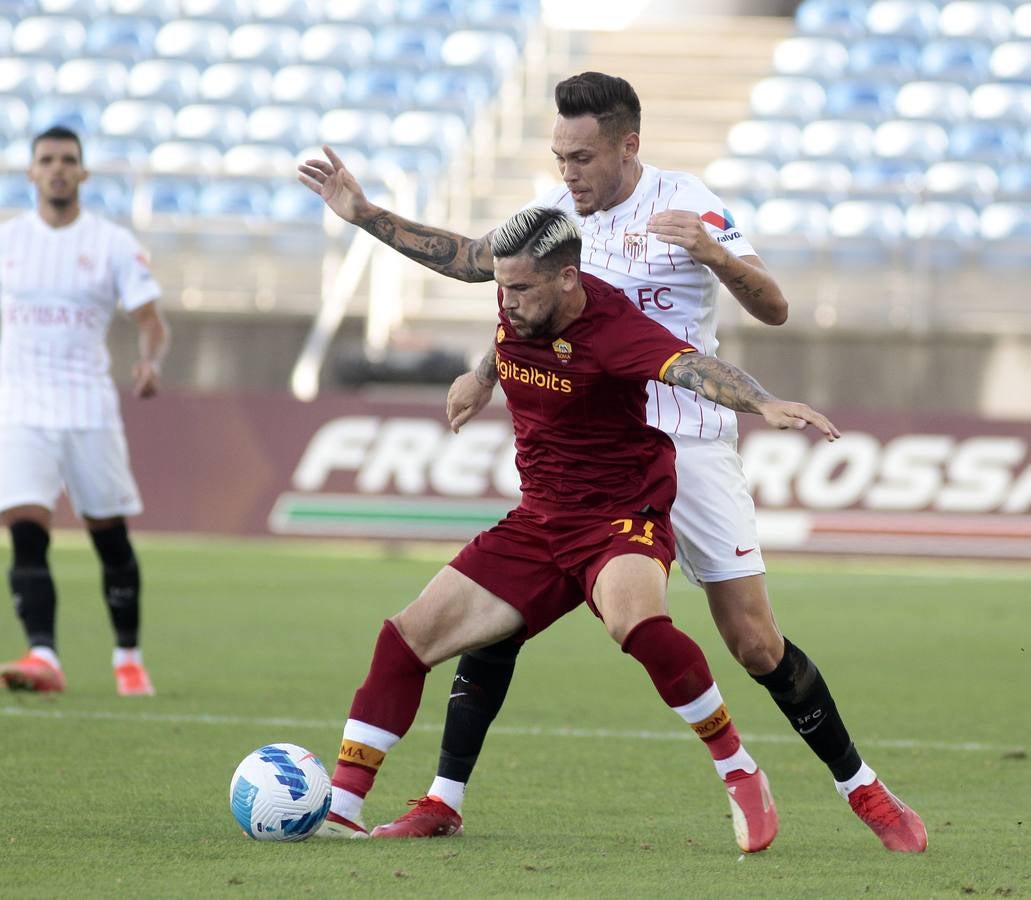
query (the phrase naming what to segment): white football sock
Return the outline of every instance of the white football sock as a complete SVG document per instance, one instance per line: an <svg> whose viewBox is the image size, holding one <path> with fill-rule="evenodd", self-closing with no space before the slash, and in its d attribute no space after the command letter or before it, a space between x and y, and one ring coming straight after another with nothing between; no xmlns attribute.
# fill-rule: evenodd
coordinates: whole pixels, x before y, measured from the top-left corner
<svg viewBox="0 0 1031 900"><path fill-rule="evenodd" d="M844 782L839 782L835 781L835 787L842 798L847 799L850 793L858 787L872 784L877 778L876 773L865 762L861 762L860 770L850 779Z"/></svg>
<svg viewBox="0 0 1031 900"><path fill-rule="evenodd" d="M50 647L39 645L30 648L30 653L46 661L56 669L61 671L61 665L55 651Z"/></svg>
<svg viewBox="0 0 1031 900"><path fill-rule="evenodd" d="M461 782L436 776L433 781L426 795L438 798L455 811L460 813L467 785Z"/></svg>
<svg viewBox="0 0 1031 900"><path fill-rule="evenodd" d="M742 745L736 752L729 757L718 760L713 760L716 770L722 780L726 780L727 775L731 772L737 770L742 770L748 774L753 774L759 767Z"/></svg>
<svg viewBox="0 0 1031 900"><path fill-rule="evenodd" d="M137 665L142 665L142 652L137 648L123 648L117 647L113 649L112 660L112 666L115 668L130 663Z"/></svg>
<svg viewBox="0 0 1031 900"><path fill-rule="evenodd" d="M364 799L344 789L333 786L331 790L332 795L331 804L331 811L336 814L356 824L362 824L361 817Z"/></svg>

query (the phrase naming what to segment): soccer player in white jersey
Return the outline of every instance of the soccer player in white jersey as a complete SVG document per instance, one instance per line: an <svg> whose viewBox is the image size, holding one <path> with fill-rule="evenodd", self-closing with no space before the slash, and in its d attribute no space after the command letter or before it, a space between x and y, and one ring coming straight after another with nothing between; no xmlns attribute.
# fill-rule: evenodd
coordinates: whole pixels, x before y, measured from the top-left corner
<svg viewBox="0 0 1031 900"><path fill-rule="evenodd" d="M590 72L559 82L554 92L558 111L551 145L564 184L534 200L533 206L553 206L575 213L583 233L582 269L622 289L628 301L706 354L716 354L717 294L721 282L752 317L775 326L787 320L787 303L775 281L736 226L720 200L691 174L658 170L640 162L640 102L631 85L621 78ZM736 448L737 427L734 413L681 388L653 382L648 403L648 423L669 433L677 448L678 498L672 512L679 564L687 577L705 591L714 620L732 655L765 688L795 730L830 771L839 793L891 851L918 852L926 848L926 831L918 815L887 790L856 750L824 679L809 657L780 633L768 599L753 506ZM462 656L449 704L438 772L427 794L411 811L373 832L373 836L431 836L457 833L465 788L487 732L505 697L520 644L512 640ZM476 240L406 220L369 202L358 184L329 147L326 160L309 160L299 168L300 178L338 214L410 258L448 276L468 281L487 281L493 276L489 234ZM449 410L465 408L467 414L450 417L457 428L486 405L496 380L469 372L456 381L449 394Z"/></svg>
<svg viewBox="0 0 1031 900"><path fill-rule="evenodd" d="M87 177L79 136L64 127L53 127L34 138L29 176L37 191L37 208L0 224L0 519L11 535L12 555L9 581L15 609L27 635L28 653L0 667L0 677L12 690L63 691L66 684L55 642L56 594L48 563L52 510L63 489L86 526L101 565L103 591L115 637L113 664L117 692L123 696L155 693L139 649L140 573L124 518L143 509L132 473L105 341L110 321L119 304L138 325L140 357L132 371L134 395L145 399L156 394L161 362L168 349L169 333L156 303L160 293L141 247L128 230L80 208L79 187Z"/></svg>

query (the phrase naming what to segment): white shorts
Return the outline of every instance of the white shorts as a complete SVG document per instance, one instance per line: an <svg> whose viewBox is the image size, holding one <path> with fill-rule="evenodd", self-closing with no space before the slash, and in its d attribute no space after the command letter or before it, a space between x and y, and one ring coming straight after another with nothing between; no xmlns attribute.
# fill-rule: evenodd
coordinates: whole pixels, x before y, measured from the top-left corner
<svg viewBox="0 0 1031 900"><path fill-rule="evenodd" d="M765 573L765 567L758 541L754 503L748 491L746 478L735 445L719 440L706 440L680 435L670 435L677 449L676 462L678 489L671 516L676 542L678 562L688 579L696 585L730 580Z"/></svg>
<svg viewBox="0 0 1031 900"><path fill-rule="evenodd" d="M126 439L121 429L96 429L66 430L17 425L0 425L0 510L26 505L37 505L53 510L61 492L65 489L76 515L94 518L135 515L143 509L138 489L130 469Z"/></svg>

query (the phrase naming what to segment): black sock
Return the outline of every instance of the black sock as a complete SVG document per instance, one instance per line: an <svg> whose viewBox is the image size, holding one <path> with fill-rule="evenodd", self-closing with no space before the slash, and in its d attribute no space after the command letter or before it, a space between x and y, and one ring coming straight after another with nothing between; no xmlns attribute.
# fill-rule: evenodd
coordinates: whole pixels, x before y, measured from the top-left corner
<svg viewBox="0 0 1031 900"><path fill-rule="evenodd" d="M10 524L12 547L12 565L9 571L9 583L16 614L22 622L29 646L42 646L55 649L56 591L48 565L47 554L50 539L47 530L34 521L20 520Z"/></svg>
<svg viewBox="0 0 1031 900"><path fill-rule="evenodd" d="M468 782L484 742L487 732L503 703L511 680L521 643L512 638L463 655L458 664L449 702L437 771L437 776L464 783Z"/></svg>
<svg viewBox="0 0 1031 900"><path fill-rule="evenodd" d="M763 676L753 676L757 682L763 685L796 731L823 762L827 765L836 781L843 782L854 776L861 766L861 759L850 738L827 686L815 664L798 648L785 638L785 651L782 660L772 672Z"/></svg>
<svg viewBox="0 0 1031 900"><path fill-rule="evenodd" d="M90 535L103 567L103 593L115 634L117 646L121 648L135 648L138 644L140 616L140 574L125 523L122 521L108 528L90 531Z"/></svg>

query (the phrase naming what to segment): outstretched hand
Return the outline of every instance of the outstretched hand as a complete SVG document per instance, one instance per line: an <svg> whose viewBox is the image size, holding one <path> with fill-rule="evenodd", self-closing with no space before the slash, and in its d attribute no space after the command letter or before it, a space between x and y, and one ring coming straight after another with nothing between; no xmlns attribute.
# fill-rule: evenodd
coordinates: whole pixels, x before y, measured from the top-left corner
<svg viewBox="0 0 1031 900"><path fill-rule="evenodd" d="M298 165L298 180L321 197L330 209L346 221L354 224L362 217L368 201L360 185L331 147L323 144L322 149L326 156L327 160L309 159Z"/></svg>
<svg viewBox="0 0 1031 900"><path fill-rule="evenodd" d="M679 209L668 209L652 215L647 223L647 230L662 242L676 245L686 250L696 262L705 265L717 265L728 253L712 236L698 213Z"/></svg>
<svg viewBox="0 0 1031 900"><path fill-rule="evenodd" d="M840 437L840 432L827 417L803 403L774 399L761 404L759 410L767 424L774 428L804 430L809 424L821 432L828 441L833 441Z"/></svg>

